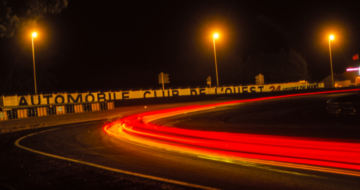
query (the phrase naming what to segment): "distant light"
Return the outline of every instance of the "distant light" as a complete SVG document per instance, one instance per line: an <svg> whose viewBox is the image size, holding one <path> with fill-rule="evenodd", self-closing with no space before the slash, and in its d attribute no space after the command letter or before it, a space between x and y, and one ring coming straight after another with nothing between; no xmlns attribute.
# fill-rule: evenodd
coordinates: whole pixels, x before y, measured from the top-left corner
<svg viewBox="0 0 360 190"><path fill-rule="evenodd" d="M348 73L350 71L356 71L360 70L360 68L347 68Z"/></svg>
<svg viewBox="0 0 360 190"><path fill-rule="evenodd" d="M360 67L356 68L347 68L347 72L355 71L359 71L359 76L360 74Z"/></svg>
<svg viewBox="0 0 360 190"><path fill-rule="evenodd" d="M330 35L329 38L331 40L335 39L334 38L334 35Z"/></svg>
<svg viewBox="0 0 360 190"><path fill-rule="evenodd" d="M357 54L353 56L353 59L354 61L359 59L359 55Z"/></svg>
<svg viewBox="0 0 360 190"><path fill-rule="evenodd" d="M33 32L32 35L32 37L35 37L33 38L37 37L37 33L35 32Z"/></svg>
<svg viewBox="0 0 360 190"><path fill-rule="evenodd" d="M218 32L217 34L216 32L213 36L214 38L218 38L219 36Z"/></svg>

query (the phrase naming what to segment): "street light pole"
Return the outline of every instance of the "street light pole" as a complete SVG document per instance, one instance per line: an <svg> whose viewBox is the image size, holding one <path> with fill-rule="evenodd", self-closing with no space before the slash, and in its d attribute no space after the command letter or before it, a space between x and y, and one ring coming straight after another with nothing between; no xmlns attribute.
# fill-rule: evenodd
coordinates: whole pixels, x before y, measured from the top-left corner
<svg viewBox="0 0 360 190"><path fill-rule="evenodd" d="M218 72L217 65L216 50L215 42L215 38L218 38L218 34L216 32L216 35L215 33L213 37L214 51L215 65L216 69L216 73L217 87L219 87Z"/></svg>
<svg viewBox="0 0 360 190"><path fill-rule="evenodd" d="M37 33L35 32L33 33L32 34L32 49L33 61L34 77L35 94L36 96L37 92L36 79L35 63L35 59L34 48L34 39L37 35Z"/></svg>
<svg viewBox="0 0 360 190"><path fill-rule="evenodd" d="M334 83L333 68L332 61L331 46L331 40L335 39L334 38L333 34L332 36L331 34L329 37L329 48L330 58L331 72L332 88L334 88Z"/></svg>

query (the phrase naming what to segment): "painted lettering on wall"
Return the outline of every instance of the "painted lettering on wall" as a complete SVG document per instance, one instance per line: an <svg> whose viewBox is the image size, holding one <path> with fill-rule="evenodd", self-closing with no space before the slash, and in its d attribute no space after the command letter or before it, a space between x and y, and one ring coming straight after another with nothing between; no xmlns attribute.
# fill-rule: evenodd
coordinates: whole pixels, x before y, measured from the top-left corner
<svg viewBox="0 0 360 190"><path fill-rule="evenodd" d="M10 102L18 102L16 103L11 103L2 106L35 106L57 104L89 103L94 102L101 102L119 100L123 100L141 98L163 98L183 96L195 96L229 94L255 93L272 92L278 91L299 90L321 88L325 87L323 83L303 84L296 84L289 83L291 84L265 85L234 86L206 88L184 89L151 90L141 91L143 90L135 91L104 92L92 93L56 94L40 95L16 96L12 96L13 100ZM9 99L8 97L5 98Z"/></svg>

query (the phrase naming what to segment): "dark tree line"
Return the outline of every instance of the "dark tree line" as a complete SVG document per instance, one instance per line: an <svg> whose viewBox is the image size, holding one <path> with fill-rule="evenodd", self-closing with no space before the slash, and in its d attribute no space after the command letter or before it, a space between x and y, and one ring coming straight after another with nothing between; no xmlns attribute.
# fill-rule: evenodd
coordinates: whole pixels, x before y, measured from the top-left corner
<svg viewBox="0 0 360 190"><path fill-rule="evenodd" d="M297 52L290 47L287 51L283 50L277 53L260 53L248 56L245 60L235 53L233 52L218 52L218 69L220 85L240 85L255 84L255 76L261 73L265 76L265 83L276 83L297 82L301 80L310 80L310 76L307 68L307 64L304 58ZM216 79L214 59L208 55L207 58L203 57L198 57L194 54L188 53L190 54L184 54L178 58L174 66L173 74L173 84L178 85L192 86L196 85L201 86L205 86L205 79L209 76L211 76L213 85L216 85Z"/></svg>
<svg viewBox="0 0 360 190"><path fill-rule="evenodd" d="M56 14L61 12L68 4L68 0L0 0L0 69L0 94L21 94L34 93L34 77L32 63L31 50L21 44L21 36L25 33L29 33L37 27L37 22L47 14ZM57 76L50 71L54 61L54 53L50 50L44 50L44 53L36 58L37 62L36 68L37 86L40 92L44 89L51 89L58 81Z"/></svg>
<svg viewBox="0 0 360 190"><path fill-rule="evenodd" d="M288 51L281 50L280 52L276 53L260 53L254 56L249 56L243 63L240 67L241 72L245 75L244 80L247 83L251 83L255 81L254 77L260 73L265 76L265 83L277 83L296 82L302 80L309 80L310 78L307 68L307 64L304 58L297 52L291 48L289 48Z"/></svg>
<svg viewBox="0 0 360 190"><path fill-rule="evenodd" d="M0 57L2 57L0 64L1 68L0 73L0 94L10 95L15 94L25 94L34 93L34 78L33 67L32 63L31 50L26 51L25 52L23 48L16 56L6 56L4 52L0 52ZM54 84L58 84L59 77L55 75L53 69L55 59L52 51L48 50L43 53L43 56L37 56L36 72L36 76L38 92L44 92L44 90L54 90Z"/></svg>
<svg viewBox="0 0 360 190"><path fill-rule="evenodd" d="M43 17L46 13L54 14L61 13L62 9L66 8L68 4L68 0L15 0L17 1L11 0L0 0L0 37L12 37L18 29L22 29L32 27L36 27L37 21Z"/></svg>

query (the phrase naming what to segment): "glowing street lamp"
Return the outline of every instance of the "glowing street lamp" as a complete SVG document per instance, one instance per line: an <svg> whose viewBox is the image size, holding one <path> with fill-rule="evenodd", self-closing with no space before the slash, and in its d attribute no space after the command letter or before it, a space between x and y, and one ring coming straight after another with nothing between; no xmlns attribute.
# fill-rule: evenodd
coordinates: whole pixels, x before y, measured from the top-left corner
<svg viewBox="0 0 360 190"><path fill-rule="evenodd" d="M38 37L37 36L37 34L38 33L34 32L32 34L32 49L33 61L34 77L35 94L36 95L37 93L36 78L35 64L35 60L34 47L34 38Z"/></svg>
<svg viewBox="0 0 360 190"><path fill-rule="evenodd" d="M218 88L219 86L218 74L217 65L216 53L215 38L216 40L219 36L218 32L217 34L216 32L213 36L214 51L215 64L216 72L217 86Z"/></svg>
<svg viewBox="0 0 360 190"><path fill-rule="evenodd" d="M331 76L332 84L331 82L332 86L333 88L334 86L334 81L333 70L332 61L331 46L331 40L334 40L334 35L330 35L329 38L329 49L330 57L331 71Z"/></svg>

